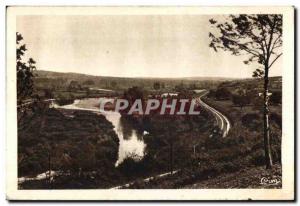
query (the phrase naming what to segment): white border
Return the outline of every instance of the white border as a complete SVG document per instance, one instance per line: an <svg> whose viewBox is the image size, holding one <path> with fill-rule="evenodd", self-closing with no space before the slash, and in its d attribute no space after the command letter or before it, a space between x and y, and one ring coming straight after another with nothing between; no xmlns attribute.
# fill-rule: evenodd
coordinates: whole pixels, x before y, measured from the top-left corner
<svg viewBox="0 0 300 206"><path fill-rule="evenodd" d="M6 102L7 108L6 112L7 132L6 138L7 176L6 194L8 199L20 200L24 199L37 200L209 200L224 200L228 199L237 200L244 200L248 199L257 200L290 200L294 198L294 20L294 11L292 7L263 7L258 7L71 7L9 7L7 15L7 90ZM171 15L197 14L201 15L206 14L233 14L236 13L283 13L283 48L284 52L283 59L283 119L283 139L282 143L283 183L282 189L205 189L147 190L102 190L104 189L95 190L17 190L17 136L16 113L16 86L15 63L15 49L16 15L99 15L104 15L108 14L115 15L148 15L152 14Z"/></svg>

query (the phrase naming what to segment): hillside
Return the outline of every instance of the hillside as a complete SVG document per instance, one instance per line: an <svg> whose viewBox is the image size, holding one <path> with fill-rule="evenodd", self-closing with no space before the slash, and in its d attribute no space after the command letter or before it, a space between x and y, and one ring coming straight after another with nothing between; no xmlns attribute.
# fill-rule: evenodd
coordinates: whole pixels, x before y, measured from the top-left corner
<svg viewBox="0 0 300 206"><path fill-rule="evenodd" d="M50 78L72 78L76 79L83 78L94 78L113 79L129 79L158 80L178 80L197 81L209 81L207 80L214 81L221 81L238 80L238 78L215 77L202 77L198 76L192 77L178 77L174 78L154 77L121 77L103 76L91 75L79 73L69 72L58 72L42 70L38 70L34 72L36 73L38 77L45 78L45 77Z"/></svg>
<svg viewBox="0 0 300 206"><path fill-rule="evenodd" d="M152 91L154 83L159 83L162 89L169 91L173 90L177 86L184 86L188 88L194 89L209 88L215 88L220 82L234 81L238 79L218 77L194 77L172 78L155 78L135 77L137 78L121 77L97 76L75 73L66 73L47 71L39 70L35 72L35 83L39 89L65 89L69 85L71 81L76 81L82 86L87 86L95 88L109 89L118 90L124 90L134 86L142 87Z"/></svg>

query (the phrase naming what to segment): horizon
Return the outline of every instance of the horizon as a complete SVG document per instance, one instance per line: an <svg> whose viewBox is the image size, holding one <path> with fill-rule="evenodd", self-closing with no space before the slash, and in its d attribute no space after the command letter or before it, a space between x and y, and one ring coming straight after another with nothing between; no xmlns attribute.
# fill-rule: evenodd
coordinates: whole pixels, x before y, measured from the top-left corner
<svg viewBox="0 0 300 206"><path fill-rule="evenodd" d="M34 72L38 72L40 71L45 72L49 72L67 74L71 74L84 75L96 77L101 77L120 78L132 78L151 79L179 79L198 78L205 78L228 79L241 79L239 80L246 79L258 79L260 78L250 77L233 77L215 76L194 76L176 77L158 77L136 76L113 76L99 75L83 73L75 72L63 72L51 70L40 70L38 69ZM282 75L276 75L272 76L269 76L270 78L275 77L282 77Z"/></svg>

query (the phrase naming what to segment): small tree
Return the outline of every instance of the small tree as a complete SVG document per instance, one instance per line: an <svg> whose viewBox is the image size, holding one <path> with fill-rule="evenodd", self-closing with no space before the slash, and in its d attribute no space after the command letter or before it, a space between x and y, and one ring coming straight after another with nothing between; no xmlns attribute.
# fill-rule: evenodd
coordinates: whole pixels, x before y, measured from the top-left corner
<svg viewBox="0 0 300 206"><path fill-rule="evenodd" d="M231 97L231 93L228 89L224 87L221 87L217 89L215 93L215 98L218 100L229 100Z"/></svg>
<svg viewBox="0 0 300 206"><path fill-rule="evenodd" d="M214 19L210 19L211 24L215 30L214 34L209 32L209 36L211 40L209 46L215 50L221 49L229 52L233 55L247 55L248 58L243 62L246 64L257 63L260 67L253 72L253 77L263 78L264 82L264 113L263 117L264 123L264 142L266 162L266 167L271 168L273 164L271 152L270 137L269 114L269 99L268 95L269 81L269 70L282 55L281 46L282 48L282 15L272 14L266 15L229 15L225 20L220 23Z"/></svg>
<svg viewBox="0 0 300 206"><path fill-rule="evenodd" d="M161 86L159 82L155 82L153 85L153 87L155 90L159 90Z"/></svg>
<svg viewBox="0 0 300 206"><path fill-rule="evenodd" d="M80 85L77 81L73 80L69 83L68 90L70 91L74 91L81 90L81 86Z"/></svg>
<svg viewBox="0 0 300 206"><path fill-rule="evenodd" d="M232 100L233 104L239 106L242 111L242 109L243 107L250 104L250 97L247 95L241 95L236 94L232 95Z"/></svg>
<svg viewBox="0 0 300 206"><path fill-rule="evenodd" d="M250 104L251 100L251 96L250 96L251 94L245 91L247 90L244 89L239 89L237 92L237 94L233 94L232 97L232 101L234 105L239 106L242 111L242 109L243 107Z"/></svg>

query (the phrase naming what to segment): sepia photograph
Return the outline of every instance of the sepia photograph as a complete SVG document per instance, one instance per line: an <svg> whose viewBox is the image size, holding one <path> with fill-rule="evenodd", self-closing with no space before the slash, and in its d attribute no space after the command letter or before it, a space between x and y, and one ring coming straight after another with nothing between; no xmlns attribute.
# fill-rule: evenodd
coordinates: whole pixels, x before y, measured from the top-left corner
<svg viewBox="0 0 300 206"><path fill-rule="evenodd" d="M6 72L7 118L7 198L13 200L248 200L294 200L294 7L44 7L32 7L10 6L7 10L7 68Z"/></svg>

